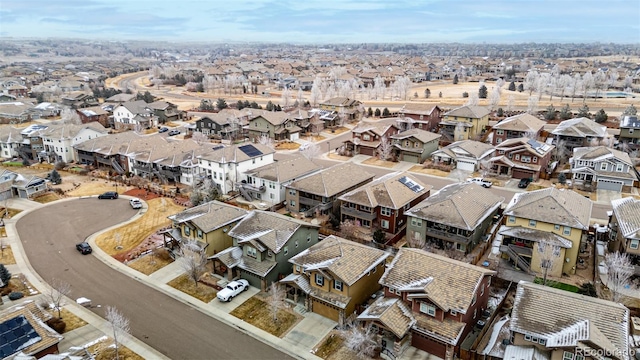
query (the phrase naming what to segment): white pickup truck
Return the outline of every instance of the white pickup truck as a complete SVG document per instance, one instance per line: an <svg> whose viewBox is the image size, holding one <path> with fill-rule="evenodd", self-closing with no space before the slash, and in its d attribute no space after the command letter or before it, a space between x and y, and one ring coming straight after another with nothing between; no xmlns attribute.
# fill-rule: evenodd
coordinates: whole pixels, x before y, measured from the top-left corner
<svg viewBox="0 0 640 360"><path fill-rule="evenodd" d="M247 290L249 288L249 284L247 280L242 279L230 282L226 286L226 287L221 290L217 293L217 297L220 301L225 302L229 301L240 293Z"/></svg>
<svg viewBox="0 0 640 360"><path fill-rule="evenodd" d="M492 186L492 182L484 179L482 178L471 178L466 181L471 182L472 182L477 184L481 186L486 188L490 188Z"/></svg>

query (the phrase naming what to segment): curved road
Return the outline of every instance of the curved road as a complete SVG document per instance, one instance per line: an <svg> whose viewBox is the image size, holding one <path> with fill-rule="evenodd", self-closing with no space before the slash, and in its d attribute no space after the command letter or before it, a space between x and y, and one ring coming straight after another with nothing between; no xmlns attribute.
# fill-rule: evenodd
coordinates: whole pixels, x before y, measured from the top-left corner
<svg viewBox="0 0 640 360"><path fill-rule="evenodd" d="M172 359L288 359L287 355L188 306L107 266L92 255L84 256L75 251L75 244L96 232L131 218L135 213L125 199L111 200L101 200L90 198L55 203L36 210L24 216L17 222L16 227L26 254L32 266L44 280L50 283L55 277L71 284L71 298L86 297L91 299L94 305L115 306L130 319L132 335ZM90 309L103 318L105 312L100 308Z"/></svg>

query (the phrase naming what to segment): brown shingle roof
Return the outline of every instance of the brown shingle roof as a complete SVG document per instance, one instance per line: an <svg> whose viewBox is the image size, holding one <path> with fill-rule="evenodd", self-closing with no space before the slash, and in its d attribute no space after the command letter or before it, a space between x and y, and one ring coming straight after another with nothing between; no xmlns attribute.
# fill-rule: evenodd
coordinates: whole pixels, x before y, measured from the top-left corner
<svg viewBox="0 0 640 360"><path fill-rule="evenodd" d="M358 316L358 320L372 320L379 321L399 338L404 337L409 329L414 325L416 321L411 311L404 302L397 298L389 298L379 297L374 303L367 307L363 313Z"/></svg>
<svg viewBox="0 0 640 360"><path fill-rule="evenodd" d="M247 210L217 201L213 201L191 208L185 210L181 212L167 217L172 221L180 223L190 221L205 233L212 231L240 219L249 213Z"/></svg>
<svg viewBox="0 0 640 360"><path fill-rule="evenodd" d="M552 187L524 193L516 193L507 207L504 212L505 215L512 216L554 224L558 224L580 229L588 229L593 204L590 200L571 190L557 189Z"/></svg>
<svg viewBox="0 0 640 360"><path fill-rule="evenodd" d="M362 167L351 162L346 162L323 170L317 173L312 174L297 180L288 185L288 187L301 191L326 197L331 197L337 194L364 182L368 182L372 180L375 175L368 172Z"/></svg>
<svg viewBox="0 0 640 360"><path fill-rule="evenodd" d="M478 119L483 117L489 114L491 112L485 107L480 106L464 105L466 106L459 107L445 113L444 116L448 116L468 118L474 118Z"/></svg>
<svg viewBox="0 0 640 360"><path fill-rule="evenodd" d="M394 209L398 209L418 198L432 189L431 185L424 184L409 173L405 172L397 172L387 174L373 181L347 193L339 197L339 199L345 201L375 208L381 206ZM407 184L415 185L411 189Z"/></svg>
<svg viewBox="0 0 640 360"><path fill-rule="evenodd" d="M524 113L506 118L501 121L497 124L493 126L493 129L497 129L517 131L530 132L536 133L540 131L544 126L545 122L528 113Z"/></svg>

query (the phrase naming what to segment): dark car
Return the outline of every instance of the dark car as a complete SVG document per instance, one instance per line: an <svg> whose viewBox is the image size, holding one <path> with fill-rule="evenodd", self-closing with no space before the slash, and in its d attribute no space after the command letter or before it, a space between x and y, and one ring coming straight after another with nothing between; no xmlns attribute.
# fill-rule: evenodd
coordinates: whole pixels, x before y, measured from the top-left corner
<svg viewBox="0 0 640 360"><path fill-rule="evenodd" d="M158 130L159 133L163 133L168 131L170 130L166 127L163 127Z"/></svg>
<svg viewBox="0 0 640 360"><path fill-rule="evenodd" d="M92 252L92 249L90 245L86 242L82 242L78 244L76 244L76 248L80 253L84 255L93 253Z"/></svg>
<svg viewBox="0 0 640 360"><path fill-rule="evenodd" d="M179 135L180 133L180 131L175 129L171 130L168 133L169 136Z"/></svg>
<svg viewBox="0 0 640 360"><path fill-rule="evenodd" d="M522 178L519 183L518 186L520 188L527 188L530 183L531 183L531 179L529 178Z"/></svg>
<svg viewBox="0 0 640 360"><path fill-rule="evenodd" d="M118 197L118 193L114 191L108 191L110 192L106 192L98 196L99 199L117 199Z"/></svg>

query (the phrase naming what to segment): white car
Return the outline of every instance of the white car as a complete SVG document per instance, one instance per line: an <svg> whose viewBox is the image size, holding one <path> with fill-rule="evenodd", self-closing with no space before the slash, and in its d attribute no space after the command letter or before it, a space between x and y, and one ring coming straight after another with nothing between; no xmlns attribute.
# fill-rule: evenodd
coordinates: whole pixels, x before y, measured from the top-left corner
<svg viewBox="0 0 640 360"><path fill-rule="evenodd" d="M299 151L305 151L311 147L311 143L307 142L302 144L301 144L299 148Z"/></svg>
<svg viewBox="0 0 640 360"><path fill-rule="evenodd" d="M142 207L142 203L139 199L135 198L131 199L130 199L129 203L133 209L141 209Z"/></svg>
<svg viewBox="0 0 640 360"><path fill-rule="evenodd" d="M217 297L220 301L225 302L229 301L240 293L249 289L249 284L247 280L241 279L239 280L233 281L227 284L225 288L217 292Z"/></svg>
<svg viewBox="0 0 640 360"><path fill-rule="evenodd" d="M492 182L484 179L482 178L472 178L467 180L468 182L472 182L477 184L481 186L486 188L490 188L492 186Z"/></svg>

